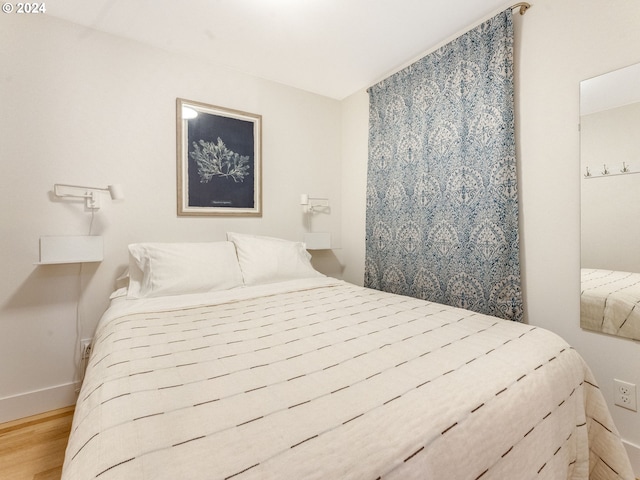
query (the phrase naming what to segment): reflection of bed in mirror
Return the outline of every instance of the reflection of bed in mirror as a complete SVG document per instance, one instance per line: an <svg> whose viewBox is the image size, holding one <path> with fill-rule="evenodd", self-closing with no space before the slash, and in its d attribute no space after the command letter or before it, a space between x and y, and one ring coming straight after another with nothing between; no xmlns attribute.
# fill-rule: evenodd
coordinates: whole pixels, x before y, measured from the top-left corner
<svg viewBox="0 0 640 480"><path fill-rule="evenodd" d="M588 329L635 339L640 339L640 273L595 269L583 269L581 271L581 327Z"/></svg>
<svg viewBox="0 0 640 480"><path fill-rule="evenodd" d="M581 265L583 276L581 311L581 328L640 340L640 306L636 304L640 298L638 279L634 288L630 286L640 275L640 267L640 220L640 146L637 133L640 129L640 63L582 81L580 85L580 156L581 196ZM633 313L628 309L635 301L636 305ZM585 272L589 272L585 284Z"/></svg>

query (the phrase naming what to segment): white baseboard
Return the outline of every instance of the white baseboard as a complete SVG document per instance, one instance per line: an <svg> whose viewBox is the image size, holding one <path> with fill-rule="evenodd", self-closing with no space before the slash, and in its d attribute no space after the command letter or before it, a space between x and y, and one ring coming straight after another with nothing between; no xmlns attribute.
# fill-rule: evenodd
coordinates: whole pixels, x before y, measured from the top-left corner
<svg viewBox="0 0 640 480"><path fill-rule="evenodd" d="M44 389L29 392L8 397L0 398L0 423L6 422L53 410L70 406L75 404L77 399L76 388L78 384L74 382Z"/></svg>
<svg viewBox="0 0 640 480"><path fill-rule="evenodd" d="M634 474L636 478L640 478L640 446L631 443L623 440L623 445L624 445L630 459Z"/></svg>

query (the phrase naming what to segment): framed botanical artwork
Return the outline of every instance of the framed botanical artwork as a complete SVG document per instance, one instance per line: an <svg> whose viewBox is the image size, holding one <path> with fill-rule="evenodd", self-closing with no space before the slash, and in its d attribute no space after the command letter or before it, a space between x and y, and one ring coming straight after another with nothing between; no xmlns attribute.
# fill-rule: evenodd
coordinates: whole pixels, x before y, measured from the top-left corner
<svg viewBox="0 0 640 480"><path fill-rule="evenodd" d="M181 216L217 215L262 216L261 173L261 116L244 112L177 98L177 213Z"/></svg>

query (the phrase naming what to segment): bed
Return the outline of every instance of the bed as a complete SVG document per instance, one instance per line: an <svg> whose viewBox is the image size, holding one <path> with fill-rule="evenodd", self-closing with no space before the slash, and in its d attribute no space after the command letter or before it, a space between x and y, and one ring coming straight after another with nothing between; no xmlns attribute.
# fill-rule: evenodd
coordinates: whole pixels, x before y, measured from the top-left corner
<svg viewBox="0 0 640 480"><path fill-rule="evenodd" d="M640 340L640 273L607 270L601 269L581 269L581 326L587 329Z"/></svg>
<svg viewBox="0 0 640 480"><path fill-rule="evenodd" d="M264 237L229 234L229 241L206 244L132 244L129 286L116 292L95 333L93 348L77 405L63 470L62 480L107 479L457 479L633 479L629 461L596 382L578 352L550 331L443 305L364 288L324 276L312 269L302 244Z"/></svg>

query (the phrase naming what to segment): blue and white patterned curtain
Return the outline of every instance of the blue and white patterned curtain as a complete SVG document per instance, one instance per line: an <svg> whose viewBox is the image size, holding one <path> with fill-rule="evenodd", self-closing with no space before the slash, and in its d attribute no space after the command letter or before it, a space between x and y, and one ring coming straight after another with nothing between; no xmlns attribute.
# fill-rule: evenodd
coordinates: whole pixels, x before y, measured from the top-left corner
<svg viewBox="0 0 640 480"><path fill-rule="evenodd" d="M425 299L522 322L523 312L520 283L518 213L513 104L513 27L511 10L507 10L401 71L370 88L369 156L367 198L365 286Z"/></svg>

